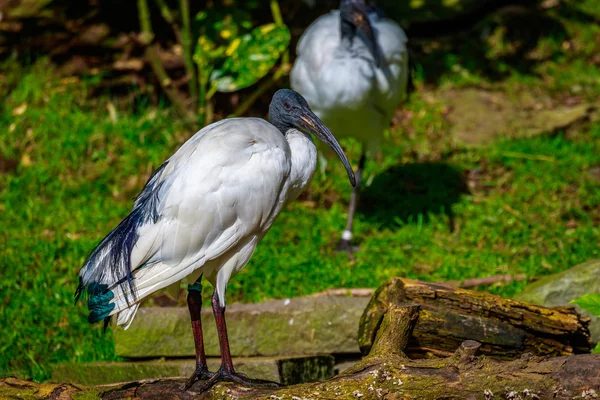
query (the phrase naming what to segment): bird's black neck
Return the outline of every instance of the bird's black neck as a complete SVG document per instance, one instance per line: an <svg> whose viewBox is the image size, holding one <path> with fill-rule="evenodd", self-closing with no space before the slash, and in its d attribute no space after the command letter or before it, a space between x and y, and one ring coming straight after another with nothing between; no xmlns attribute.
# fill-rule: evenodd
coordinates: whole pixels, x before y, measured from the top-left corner
<svg viewBox="0 0 600 400"><path fill-rule="evenodd" d="M342 17L341 22L341 35L342 41L347 41L351 44L356 34L356 28L351 22L346 20Z"/></svg>
<svg viewBox="0 0 600 400"><path fill-rule="evenodd" d="M273 125L285 136L286 132L290 129L292 128L292 126L284 121L276 115L270 115L269 122Z"/></svg>

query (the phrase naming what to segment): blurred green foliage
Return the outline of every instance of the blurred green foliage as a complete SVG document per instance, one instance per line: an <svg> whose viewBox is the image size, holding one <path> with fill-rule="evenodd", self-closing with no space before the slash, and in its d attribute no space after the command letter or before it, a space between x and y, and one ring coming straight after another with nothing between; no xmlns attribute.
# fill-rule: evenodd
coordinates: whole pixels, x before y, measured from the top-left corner
<svg viewBox="0 0 600 400"><path fill-rule="evenodd" d="M584 309L588 311L595 316L600 317L600 293L589 293L574 300L570 302L576 304L580 306Z"/></svg>
<svg viewBox="0 0 600 400"><path fill-rule="evenodd" d="M600 293L589 293L571 301L572 304L576 304L596 317L600 318ZM600 343L597 344L593 352L600 354Z"/></svg>
<svg viewBox="0 0 600 400"><path fill-rule="evenodd" d="M203 11L197 14L195 21L199 33L193 58L198 67L202 85L211 84L207 93L236 91L253 85L266 75L275 65L283 53L288 48L290 40L290 32L286 26L273 23L253 28L251 14L244 10L233 7L222 7Z"/></svg>
<svg viewBox="0 0 600 400"><path fill-rule="evenodd" d="M204 104L210 101L215 92L232 92L252 86L265 76L276 64L288 48L291 37L289 29L281 20L277 0L272 0L272 7L275 7L274 18L275 22L253 28L251 13L236 3L209 8L198 13L194 20L195 49L193 59L196 65L198 74L200 115L208 114ZM203 122L210 123L210 116L207 121L202 117ZM246 4L250 8L253 4Z"/></svg>
<svg viewBox="0 0 600 400"><path fill-rule="evenodd" d="M287 27L272 23L255 28L249 33L234 39L224 53L227 57L220 68L216 68L211 74L210 79L219 92L230 92L239 90L252 85L267 74L276 63L288 46L290 41L290 33Z"/></svg>
<svg viewBox="0 0 600 400"><path fill-rule="evenodd" d="M180 0L177 18L165 0L155 0L163 19L170 25L183 53L189 99L168 85L171 80L159 58L152 26L151 10L147 0L138 0L138 14L141 32L140 36L145 44L146 58L165 94L181 116L190 122L197 116L198 125L202 126L213 122L213 105L211 100L216 92L233 92L252 86L271 71L278 78L268 81L271 85L282 75L281 71L288 69L289 56L287 52L291 37L288 27L284 24L279 7L278 0L269 0L271 12L274 22L255 27L255 20L250 11L258 7L258 2L249 2L226 0L206 3L193 19L190 16L190 0ZM243 113L253 100L248 103L243 103L235 113ZM254 99L263 92L264 88L259 87L255 91ZM280 58L282 67L277 71L272 71Z"/></svg>

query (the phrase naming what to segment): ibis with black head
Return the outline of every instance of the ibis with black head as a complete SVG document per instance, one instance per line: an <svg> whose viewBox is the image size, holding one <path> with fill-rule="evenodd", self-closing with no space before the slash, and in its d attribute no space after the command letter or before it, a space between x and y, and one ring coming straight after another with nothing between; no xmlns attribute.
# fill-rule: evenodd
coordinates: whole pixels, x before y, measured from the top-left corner
<svg viewBox="0 0 600 400"><path fill-rule="evenodd" d="M232 363L224 314L226 289L229 280L245 267L258 244L268 231L285 205L295 199L311 181L317 164L317 153L311 134L323 141L337 153L345 167L351 184L355 185L355 177L349 162L332 133L312 111L302 96L291 90L282 89L275 93L270 104L270 122L257 118L232 118L213 123L196 133L154 172L137 198L130 213L100 243L91 253L79 273L79 286L75 295L87 297L90 323L104 321L105 325L115 316L117 325L129 326L136 315L140 302L149 295L188 277L193 284L189 286L187 299L196 351L196 370L186 383L186 390L198 380L207 380L199 390L203 392L219 381L232 381L246 385L260 385L266 382L251 379L235 371ZM212 303L219 337L222 365L216 373L209 372L207 368L200 317L201 299L201 280L204 275L214 288Z"/></svg>
<svg viewBox="0 0 600 400"><path fill-rule="evenodd" d="M378 9L368 6L364 0L342 0L340 8L320 17L307 28L297 44L297 58L291 73L291 87L305 97L310 106L338 138L349 136L357 139L362 147L362 154L356 172L357 184L352 191L347 222L337 249L351 252L355 249L351 246L353 220L358 201L363 171L367 155L371 156L379 150L384 130L388 128L396 109L405 98L408 80L408 63L407 38L401 27L392 20L384 18Z"/></svg>

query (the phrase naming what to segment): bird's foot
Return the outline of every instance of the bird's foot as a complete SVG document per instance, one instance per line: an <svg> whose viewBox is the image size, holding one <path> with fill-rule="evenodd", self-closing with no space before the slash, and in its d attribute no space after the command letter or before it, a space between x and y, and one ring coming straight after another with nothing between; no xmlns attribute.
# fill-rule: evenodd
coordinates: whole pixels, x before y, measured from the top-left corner
<svg viewBox="0 0 600 400"><path fill-rule="evenodd" d="M244 374L233 371L228 371L222 368L219 371L212 375L208 381L207 381L197 390L194 392L201 393L205 392L208 390L218 382L231 382L250 387L278 387L282 384L265 380L255 379L251 379Z"/></svg>
<svg viewBox="0 0 600 400"><path fill-rule="evenodd" d="M338 252L346 252L350 258L354 258L354 253L359 251L361 247L352 244L350 241L351 240L341 239L336 248L337 253Z"/></svg>
<svg viewBox="0 0 600 400"><path fill-rule="evenodd" d="M188 390L196 381L205 380L210 380L215 374L208 371L208 370L207 366L197 366L195 371L194 372L186 382L184 388L184 390Z"/></svg>

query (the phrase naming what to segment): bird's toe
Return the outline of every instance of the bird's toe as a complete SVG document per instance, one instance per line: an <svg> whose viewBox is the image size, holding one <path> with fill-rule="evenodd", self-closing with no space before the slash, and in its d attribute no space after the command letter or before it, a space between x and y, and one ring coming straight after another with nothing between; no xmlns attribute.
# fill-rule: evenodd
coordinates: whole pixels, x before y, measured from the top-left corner
<svg viewBox="0 0 600 400"><path fill-rule="evenodd" d="M202 393L207 391L218 382L231 382L249 387L278 387L283 386L276 382L258 379L252 379L241 373L227 371L221 368L217 373L214 374L198 389L193 392Z"/></svg>
<svg viewBox="0 0 600 400"><path fill-rule="evenodd" d="M353 245L350 241L345 239L341 239L338 243L336 247L336 251L339 252L344 252L348 254L352 259L354 254L360 250L360 247L356 245Z"/></svg>
<svg viewBox="0 0 600 400"><path fill-rule="evenodd" d="M215 376L215 374L209 371L207 367L198 366L190 377L186 382L184 388L186 391L190 389L196 381L209 380Z"/></svg>
<svg viewBox="0 0 600 400"><path fill-rule="evenodd" d="M279 383L275 382L266 380L258 379L253 379L248 377L244 374L240 373L234 373L230 375L230 377L232 382L240 384L245 386L252 387L278 387L283 386Z"/></svg>

